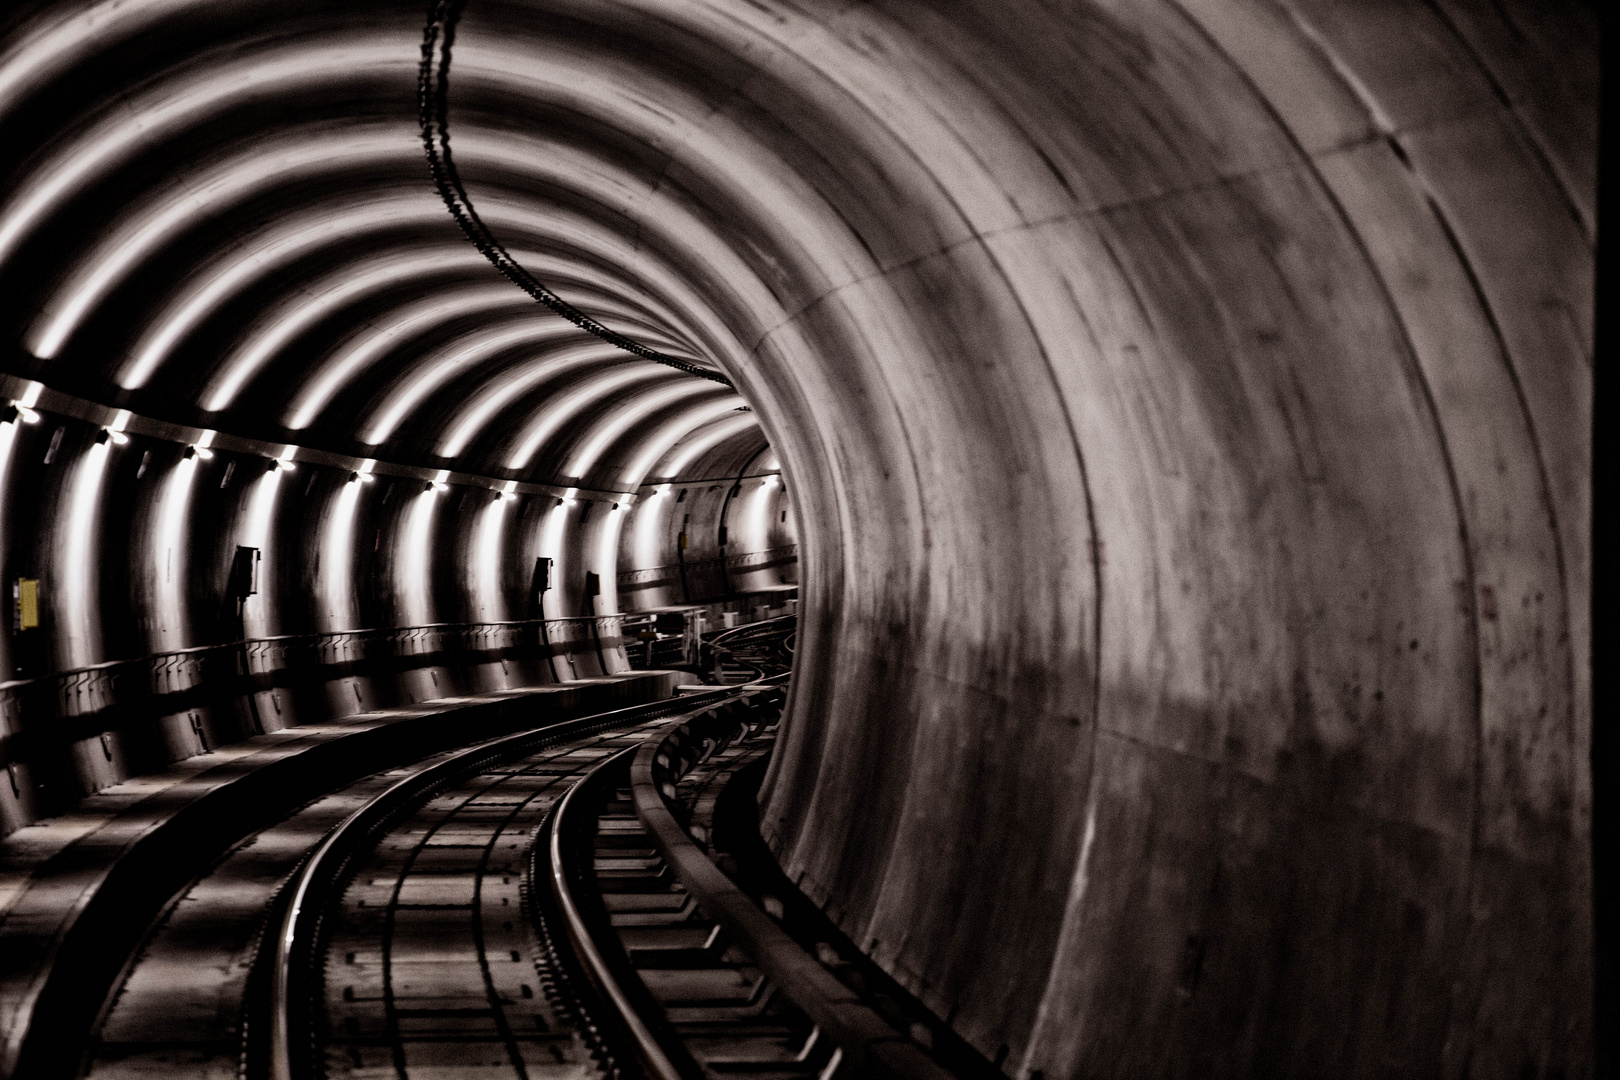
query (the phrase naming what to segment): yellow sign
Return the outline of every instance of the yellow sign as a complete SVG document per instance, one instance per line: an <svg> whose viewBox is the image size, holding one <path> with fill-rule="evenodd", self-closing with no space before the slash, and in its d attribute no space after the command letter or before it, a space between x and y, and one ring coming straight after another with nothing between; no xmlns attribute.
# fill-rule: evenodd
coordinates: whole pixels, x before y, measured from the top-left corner
<svg viewBox="0 0 1620 1080"><path fill-rule="evenodd" d="M19 629L36 628L39 624L38 593L38 580L22 578L17 580L16 598Z"/></svg>

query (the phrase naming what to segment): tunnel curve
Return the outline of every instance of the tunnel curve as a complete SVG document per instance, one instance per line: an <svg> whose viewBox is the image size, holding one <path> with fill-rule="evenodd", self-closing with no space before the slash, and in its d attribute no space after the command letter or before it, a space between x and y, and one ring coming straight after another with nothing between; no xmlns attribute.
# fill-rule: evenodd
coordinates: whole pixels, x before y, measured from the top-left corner
<svg viewBox="0 0 1620 1080"><path fill-rule="evenodd" d="M90 417L43 464L48 427L3 425L8 578L26 577L59 539L64 569L94 578L97 546L73 537L107 491L107 514L138 523L130 568L97 585L38 568L48 587L119 598L88 602L50 632L58 668L206 636L158 572L164 505L219 569L223 551L194 495L189 504L115 488L93 441L127 409L168 476L195 431L268 459L285 445L329 462L319 495L277 530L279 618L293 628L518 616L527 562L551 552L559 579L548 616L680 603L689 541L727 574L718 539L747 460L777 459L747 480L754 564L792 548L802 582L795 682L760 800L762 828L784 871L911 993L1009 1075L1585 1075L1591 1054L1589 436L1596 233L1596 14L1583 4L1159 0L1056 8L1038 3L468 0L457 19L446 120L464 188L490 233L526 272L614 333L719 374L736 393L637 358L566 323L480 261L428 180L417 125L422 6L200 1L84 6L38 2L8 17L0 58L10 193L0 207L0 285L15 297L8 394L49 391ZM523 511L383 506L362 465L467 490L523 494ZM338 562L377 568L365 584L333 577Z"/></svg>

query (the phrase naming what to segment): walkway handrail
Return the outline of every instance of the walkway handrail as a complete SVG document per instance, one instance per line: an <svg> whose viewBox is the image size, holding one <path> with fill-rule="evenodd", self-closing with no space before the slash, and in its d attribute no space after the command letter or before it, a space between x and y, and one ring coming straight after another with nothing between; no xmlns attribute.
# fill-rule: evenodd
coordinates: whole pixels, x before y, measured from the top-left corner
<svg viewBox="0 0 1620 1080"><path fill-rule="evenodd" d="M478 633L490 628L522 628L593 622L601 624L623 619L628 613L620 612L600 615L524 620L459 623L434 623L406 626L348 629L297 635L281 635L242 639L101 662L30 678L0 682L0 692L36 684L51 679L59 679L141 663L157 664L171 659L273 644L337 642L344 638L374 638L442 630Z"/></svg>
<svg viewBox="0 0 1620 1080"><path fill-rule="evenodd" d="M610 639L620 634L624 612L596 616L366 628L241 639L97 663L0 683L0 765L15 757L7 745L27 728L37 728L41 720L90 716L116 706L145 707L140 704L210 686L240 686L240 680L260 681L281 673L310 673L324 667L348 664L384 665L441 652L485 653L531 649L547 651L580 637ZM195 705L190 700L174 707L181 710Z"/></svg>

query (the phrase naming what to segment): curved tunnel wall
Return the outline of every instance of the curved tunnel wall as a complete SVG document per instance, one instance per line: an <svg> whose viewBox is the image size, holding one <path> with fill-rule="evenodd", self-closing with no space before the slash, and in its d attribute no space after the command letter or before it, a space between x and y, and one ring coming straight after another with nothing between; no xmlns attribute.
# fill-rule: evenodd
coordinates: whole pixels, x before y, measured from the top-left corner
<svg viewBox="0 0 1620 1080"><path fill-rule="evenodd" d="M613 582L655 573L674 536L623 551L614 543L622 518L647 507L657 527L678 527L657 510L666 490L711 489L700 470L630 493L549 491L483 477L444 484L370 461L343 462L286 445L226 448L203 432L160 431L165 426L41 389L40 384L10 378L6 388L29 414L0 425L0 501L6 525L1 551L7 582L33 581L39 625L24 628L14 597L0 656L0 750L10 783L0 785L0 833L63 810L82 794L263 731L450 695L510 688L629 669L616 618L591 633L590 619L649 607L635 591L615 596ZM734 557L756 564L786 554L779 529L756 528L731 540ZM550 649L541 648L530 593L535 559L544 552L557 561L552 588L544 598ZM257 592L239 606L231 585L238 544L259 549ZM244 670L268 677L271 684L251 692L205 692ZM764 450L752 424L726 441L756 460ZM749 588L741 578L732 587L670 597L669 605L711 600ZM587 569L609 586L593 604L584 587ZM718 530L719 507L697 510L701 530Z"/></svg>
<svg viewBox="0 0 1620 1080"><path fill-rule="evenodd" d="M752 594L797 584L797 526L774 454L751 438L738 447L734 436L692 462L685 471L700 479L655 486L624 521L619 556L618 602L628 611L670 606L732 594ZM691 441L699 449L705 438L701 433Z"/></svg>
<svg viewBox="0 0 1620 1080"><path fill-rule="evenodd" d="M552 4L471 2L457 31L450 118L458 162L485 219L525 266L648 343L724 370L759 416L802 524L803 622L784 739L762 794L763 825L785 868L864 947L1010 1075L1580 1074L1589 1055L1588 487L1596 86L1595 15L1584 5L1171 0L1129 5ZM433 349L525 310L476 267L421 181L411 117L419 16L414 9L179 4L128 7L97 25L45 6L16 17L0 93L25 201L6 204L0 271L27 301L18 372L179 423L420 463L567 488L574 452L623 391L715 394L555 345L439 358ZM166 171L191 177L189 211L159 190ZM271 139L309 153L266 170ZM111 111L101 98L121 82L140 86ZM364 267L415 267L360 283ZM383 424L412 384L424 395ZM18 107L54 89L54 111Z"/></svg>
<svg viewBox="0 0 1620 1080"><path fill-rule="evenodd" d="M760 346L768 372L831 356L809 430L866 433L860 453L779 440L807 520L842 524L806 533L807 623L788 743L766 785L765 825L789 872L863 944L1009 1072L1052 1075L1281 1075L1315 1071L1507 1074L1585 1069L1589 980L1585 433L1589 430L1592 97L1589 13L1462 8L1162 4L1084 11L1056 27L1031 6L955 21L900 9L854 14L821 38L812 85L883 75L936 89L927 112L862 126L838 173L894 175L896 159L936 166L903 193L908 213L875 219L842 202L878 265L818 300Z"/></svg>

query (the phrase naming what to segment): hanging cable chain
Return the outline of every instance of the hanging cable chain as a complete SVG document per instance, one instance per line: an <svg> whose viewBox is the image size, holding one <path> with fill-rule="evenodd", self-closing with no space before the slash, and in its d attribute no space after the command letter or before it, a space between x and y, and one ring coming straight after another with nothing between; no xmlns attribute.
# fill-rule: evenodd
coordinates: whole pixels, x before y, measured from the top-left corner
<svg viewBox="0 0 1620 1080"><path fill-rule="evenodd" d="M470 241L504 276L561 317L626 352L729 387L734 384L722 374L647 347L591 318L552 292L525 270L492 235L471 203L452 159L448 126L448 79L455 25L464 0L432 0L424 35L418 85L420 127L426 156L435 184L449 211Z"/></svg>

